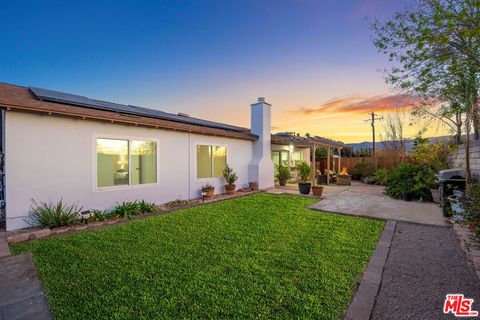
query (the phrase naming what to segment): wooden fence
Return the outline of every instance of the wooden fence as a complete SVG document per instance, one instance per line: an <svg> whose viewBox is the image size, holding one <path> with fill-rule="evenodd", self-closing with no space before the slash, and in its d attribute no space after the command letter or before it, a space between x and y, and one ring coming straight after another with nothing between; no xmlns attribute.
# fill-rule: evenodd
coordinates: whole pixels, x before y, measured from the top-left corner
<svg viewBox="0 0 480 320"><path fill-rule="evenodd" d="M391 170L396 168L400 164L406 161L407 157L405 156L395 156L383 157L376 157L377 164L377 168L385 168ZM341 157L341 168L346 167L349 172L352 168L359 163L364 163L369 165L373 167L373 159L369 157ZM321 158L317 159L316 166L317 170L321 170L322 174L327 167L327 158ZM338 172L338 158L331 158L330 163L331 168Z"/></svg>

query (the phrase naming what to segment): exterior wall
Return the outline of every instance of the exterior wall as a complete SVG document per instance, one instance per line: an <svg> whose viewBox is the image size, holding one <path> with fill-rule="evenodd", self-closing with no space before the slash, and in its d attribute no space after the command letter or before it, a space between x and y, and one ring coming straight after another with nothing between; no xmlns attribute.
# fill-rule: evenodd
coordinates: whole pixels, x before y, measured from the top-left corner
<svg viewBox="0 0 480 320"><path fill-rule="evenodd" d="M186 199L200 196L200 187L207 182L216 187L216 193L223 193L223 178L196 180L196 144L215 144L227 146L227 162L232 166L239 176L236 187L240 188L248 185L248 165L251 161L253 142L251 141L192 134L186 133L66 118L8 111L6 115L5 141L6 167L6 201L7 231L29 226L25 221L32 200L39 202L57 201L62 198L66 203L77 203L85 209L107 209L119 202L143 199L150 202L161 203L177 199ZM95 163L96 159L95 140L97 136L105 138L142 139L149 139L157 141L157 183L149 185L115 187L115 189L97 190L95 183Z"/></svg>
<svg viewBox="0 0 480 320"><path fill-rule="evenodd" d="M476 181L480 181L480 140L476 140L471 142L470 149L470 160L472 172L473 179ZM466 164L465 159L466 152L465 151L465 146L461 145L458 150L450 154L449 165L452 168L465 168Z"/></svg>
<svg viewBox="0 0 480 320"><path fill-rule="evenodd" d="M191 134L190 137L189 149L191 162L190 163L190 172L189 176L190 186L190 198L201 197L201 187L207 183L212 184L215 188L215 193L224 193L225 178L209 178L197 179L196 174L196 164L196 145L210 145L227 146L227 162L238 176L238 180L236 182L237 189L241 188L248 187L249 178L248 167L251 160L252 154L253 143L250 141L217 137L204 135Z"/></svg>
<svg viewBox="0 0 480 320"><path fill-rule="evenodd" d="M304 161L308 164L310 164L310 148L306 148L298 147L294 146L291 150L290 146L284 145L280 145L272 144L271 149L273 151L289 151L289 160L291 161L293 152L299 152L303 153Z"/></svg>

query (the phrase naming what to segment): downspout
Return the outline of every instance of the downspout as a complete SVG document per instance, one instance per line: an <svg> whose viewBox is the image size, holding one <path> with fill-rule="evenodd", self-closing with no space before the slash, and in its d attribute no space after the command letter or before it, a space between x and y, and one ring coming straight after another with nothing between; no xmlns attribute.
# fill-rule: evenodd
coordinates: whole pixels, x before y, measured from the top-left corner
<svg viewBox="0 0 480 320"><path fill-rule="evenodd" d="M5 162L5 150L6 150L5 146L6 140L5 136L6 128L5 129L6 123L5 119L6 115L6 111L1 109L1 138L0 161L0 212L1 210L0 218L4 218L4 223L0 220L0 229L6 228L6 198L5 200L6 194L6 178L5 167L6 169Z"/></svg>
<svg viewBox="0 0 480 320"><path fill-rule="evenodd" d="M187 148L188 160L188 200L192 199L191 198L191 151L191 134L192 133L188 132L188 144Z"/></svg>

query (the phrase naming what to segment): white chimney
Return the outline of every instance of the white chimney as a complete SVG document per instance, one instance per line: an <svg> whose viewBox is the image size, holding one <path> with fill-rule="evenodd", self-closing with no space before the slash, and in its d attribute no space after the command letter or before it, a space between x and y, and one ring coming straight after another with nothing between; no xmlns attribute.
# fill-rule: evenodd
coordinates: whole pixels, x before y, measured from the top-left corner
<svg viewBox="0 0 480 320"><path fill-rule="evenodd" d="M254 142L252 160L249 166L249 181L257 181L259 189L264 189L274 187L274 165L271 156L271 105L265 102L265 98L259 97L257 102L251 105L251 132L259 137L257 141Z"/></svg>

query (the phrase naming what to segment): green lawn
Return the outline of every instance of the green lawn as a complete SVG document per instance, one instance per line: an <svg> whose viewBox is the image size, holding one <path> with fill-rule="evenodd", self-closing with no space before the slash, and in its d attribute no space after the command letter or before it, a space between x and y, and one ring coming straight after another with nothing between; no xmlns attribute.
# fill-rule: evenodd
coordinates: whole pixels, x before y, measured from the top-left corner
<svg viewBox="0 0 480 320"><path fill-rule="evenodd" d="M55 319L94 319L253 318L293 318L334 319L339 317L347 306L354 292L356 281L366 267L383 227L383 222L374 220L311 211L307 207L317 201L311 198L262 194L249 196L182 210L166 215L139 220L116 226L13 246L13 253L31 251Z"/></svg>

